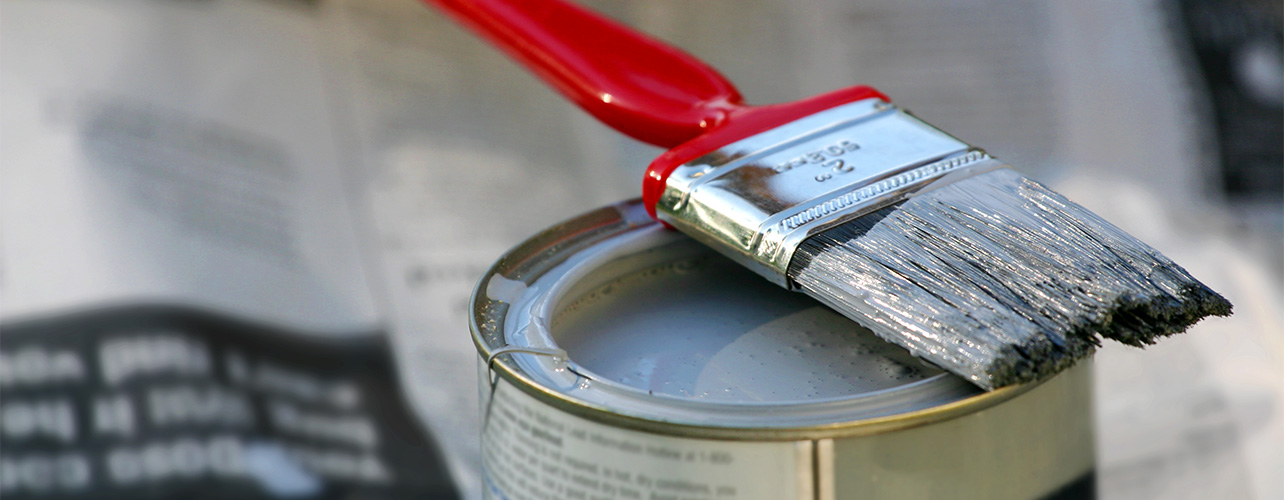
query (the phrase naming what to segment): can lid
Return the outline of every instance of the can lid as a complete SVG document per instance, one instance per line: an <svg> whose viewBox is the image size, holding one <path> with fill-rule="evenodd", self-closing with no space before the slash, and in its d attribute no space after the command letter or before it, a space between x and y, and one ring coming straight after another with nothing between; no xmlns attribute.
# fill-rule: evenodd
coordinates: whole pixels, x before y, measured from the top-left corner
<svg viewBox="0 0 1284 500"><path fill-rule="evenodd" d="M926 423L976 411L1024 390L1016 387L984 394L967 382L927 364L806 297L775 286L699 244L650 220L636 201L589 213L548 230L507 253L483 278L473 296L473 333L480 352L497 375L550 404L587 418L657 432L728 438L816 437L816 432L867 433Z"/></svg>

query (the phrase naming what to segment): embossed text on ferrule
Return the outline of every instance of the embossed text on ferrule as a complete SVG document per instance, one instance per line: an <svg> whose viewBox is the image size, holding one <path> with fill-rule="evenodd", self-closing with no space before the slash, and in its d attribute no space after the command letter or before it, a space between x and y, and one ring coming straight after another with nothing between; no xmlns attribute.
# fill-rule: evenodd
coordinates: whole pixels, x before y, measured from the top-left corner
<svg viewBox="0 0 1284 500"><path fill-rule="evenodd" d="M776 174L811 165L820 167L813 179L818 182L823 182L832 178L833 176L852 172L855 168L847 163L851 160L841 157L846 154L860 149L860 145L853 140L843 139L823 148L800 155L789 160L775 165L772 169Z"/></svg>

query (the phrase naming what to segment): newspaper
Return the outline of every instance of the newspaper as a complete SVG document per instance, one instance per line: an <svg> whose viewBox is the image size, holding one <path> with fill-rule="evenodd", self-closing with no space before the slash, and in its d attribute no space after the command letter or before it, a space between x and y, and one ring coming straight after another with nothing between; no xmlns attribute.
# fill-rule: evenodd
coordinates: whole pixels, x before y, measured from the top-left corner
<svg viewBox="0 0 1284 500"><path fill-rule="evenodd" d="M350 152L344 145L346 121L336 120L333 89L322 57L326 36L317 5L307 2L13 1L0 3L0 145L0 479L0 498L166 498L201 496L207 498L452 498L456 493L437 446L400 395L373 279L344 173Z"/></svg>
<svg viewBox="0 0 1284 500"><path fill-rule="evenodd" d="M582 212L638 194L643 167L661 150L637 143L599 124L469 33L415 0L238 1L113 3L5 0L0 18L5 146L0 197L0 327L14 314L47 317L82 303L156 295L335 338L388 330L398 377L417 418L440 444L452 481L466 498L480 498L476 353L467 332L467 300L477 278L502 252L547 226ZM1207 147L1206 108L1171 33L1169 4L1160 1L1039 3L1006 0L617 2L598 0L583 3L693 53L723 71L753 103L782 102L857 83L874 85L926 120L1022 168L1162 250L1237 305L1234 318L1209 322L1143 351L1109 344L1096 357L1098 484L1101 498L1282 498L1284 488L1284 303L1277 242L1238 231L1241 215L1221 205L1208 187L1216 158ZM122 151L136 151L130 120L164 124L169 135L201 124L223 124L212 140L239 140L239 168L226 173L186 168L169 176L198 186L237 181L261 212L232 211L216 193L160 186L146 165L170 158L175 147L143 149L150 159L115 168ZM173 201L194 196L219 219L190 221ZM173 238L179 227L181 246L157 251L136 242ZM57 59L78 70L46 71L39 61ZM30 245L54 234L68 234L64 241ZM121 224L118 210L142 213ZM50 233L45 227L56 221L71 229ZM46 196L56 186L76 196Z"/></svg>

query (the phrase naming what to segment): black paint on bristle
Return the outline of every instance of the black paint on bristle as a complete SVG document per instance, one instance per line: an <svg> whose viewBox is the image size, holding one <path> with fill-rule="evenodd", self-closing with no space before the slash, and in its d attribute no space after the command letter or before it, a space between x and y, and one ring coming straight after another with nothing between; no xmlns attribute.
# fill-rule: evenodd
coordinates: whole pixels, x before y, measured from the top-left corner
<svg viewBox="0 0 1284 500"><path fill-rule="evenodd" d="M1232 305L1158 252L1076 204L1009 169L1000 169L917 194L901 203L877 211L809 238L797 250L787 274L803 291L914 353L987 389L1034 380L1065 369L1092 352L1104 336L1133 346L1153 343L1158 337L1179 333L1208 315L1229 316Z"/></svg>
<svg viewBox="0 0 1284 500"><path fill-rule="evenodd" d="M1156 300L1146 303L1123 303L1119 305L1113 319L1101 332L1101 336L1130 345L1140 347L1153 344L1161 337L1182 333L1201 319L1208 316L1230 316L1232 308L1231 304L1218 294L1200 283L1196 283L1179 291L1180 299Z"/></svg>

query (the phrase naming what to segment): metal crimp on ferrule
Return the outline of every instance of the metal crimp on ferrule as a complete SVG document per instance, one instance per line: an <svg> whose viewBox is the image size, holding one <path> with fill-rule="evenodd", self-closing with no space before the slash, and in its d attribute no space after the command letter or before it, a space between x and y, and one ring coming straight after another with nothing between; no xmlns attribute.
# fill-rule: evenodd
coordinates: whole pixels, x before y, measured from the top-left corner
<svg viewBox="0 0 1284 500"><path fill-rule="evenodd" d="M962 176L1005 166L985 153L920 120L901 109L875 97L835 107L730 144L675 168L656 207L658 218L782 286L794 288L785 275L795 250L807 237L896 202L936 182L950 182Z"/></svg>

